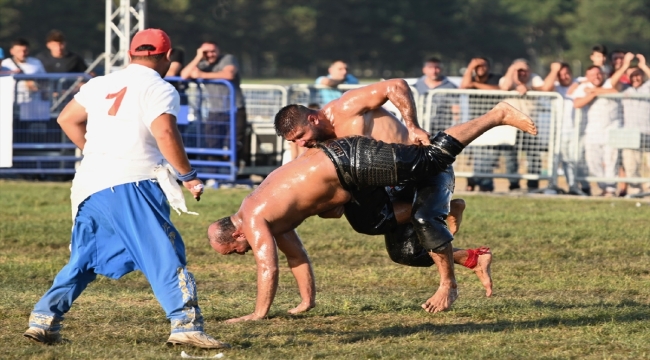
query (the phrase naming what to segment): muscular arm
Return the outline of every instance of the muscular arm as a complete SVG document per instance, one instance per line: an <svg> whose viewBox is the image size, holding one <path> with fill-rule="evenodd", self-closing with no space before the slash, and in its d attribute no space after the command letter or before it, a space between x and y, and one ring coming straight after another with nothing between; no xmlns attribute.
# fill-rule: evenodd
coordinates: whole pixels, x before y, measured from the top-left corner
<svg viewBox="0 0 650 360"><path fill-rule="evenodd" d="M278 267L278 257L276 245L268 223L264 218L258 215L251 214L250 217L243 220L244 233L250 245L255 257L257 268L257 295L255 309L253 313L245 316L228 320L226 323L234 323L243 321L260 320L266 316L274 299L277 290L279 274Z"/></svg>
<svg viewBox="0 0 650 360"><path fill-rule="evenodd" d="M85 136L86 130L87 113L84 107L80 105L75 99L69 102L61 112L57 120L57 122L68 137L79 149L83 150L86 142Z"/></svg>
<svg viewBox="0 0 650 360"><path fill-rule="evenodd" d="M405 125L409 133L409 138L412 143L429 145L429 134L420 127L417 121L415 102L411 91L407 83L402 79L392 79L373 84L357 89L350 90L345 93L336 101L336 105L342 114L341 119L350 119L380 107L389 100L397 107L401 114Z"/></svg>
<svg viewBox="0 0 650 360"><path fill-rule="evenodd" d="M286 255L288 264L297 283L301 298L301 303L296 307L290 310L289 313L294 314L310 310L315 306L315 299L316 291L313 270L310 260L295 229L291 231L275 237L278 247Z"/></svg>

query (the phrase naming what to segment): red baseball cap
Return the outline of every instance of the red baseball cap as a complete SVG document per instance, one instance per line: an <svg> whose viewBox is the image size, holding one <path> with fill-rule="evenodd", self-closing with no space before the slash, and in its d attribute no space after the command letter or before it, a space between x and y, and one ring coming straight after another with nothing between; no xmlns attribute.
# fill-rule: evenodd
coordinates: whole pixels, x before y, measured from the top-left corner
<svg viewBox="0 0 650 360"><path fill-rule="evenodd" d="M142 30L135 34L135 35L131 41L129 54L133 56L147 56L165 53L171 49L171 41L168 35L161 29L150 28L148 29ZM136 49L143 45L150 45L156 48L154 50L144 50L136 51Z"/></svg>

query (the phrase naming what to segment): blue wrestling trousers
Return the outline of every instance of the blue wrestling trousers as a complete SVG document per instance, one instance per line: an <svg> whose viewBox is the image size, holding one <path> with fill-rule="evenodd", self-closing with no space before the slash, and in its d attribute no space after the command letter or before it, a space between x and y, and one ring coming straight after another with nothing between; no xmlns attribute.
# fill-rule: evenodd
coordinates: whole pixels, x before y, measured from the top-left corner
<svg viewBox="0 0 650 360"><path fill-rule="evenodd" d="M170 209L165 196L158 184L152 181L147 180L134 183L124 184L100 191L87 198L79 207L72 232L70 261L57 275L52 286L36 305L29 319L29 326L55 331L60 329L64 314L68 312L73 302L98 274L117 279L130 272L137 270L142 271L150 283L154 293L170 320L172 332L203 331L203 318L198 305L195 281L192 274L187 271L184 244L179 234L170 221Z"/></svg>

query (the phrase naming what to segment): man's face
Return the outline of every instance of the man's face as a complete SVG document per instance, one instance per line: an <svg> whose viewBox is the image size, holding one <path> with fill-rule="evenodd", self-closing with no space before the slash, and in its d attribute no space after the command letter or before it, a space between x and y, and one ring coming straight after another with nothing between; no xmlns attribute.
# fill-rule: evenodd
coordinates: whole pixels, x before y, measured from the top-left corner
<svg viewBox="0 0 650 360"><path fill-rule="evenodd" d="M10 48L10 53L16 60L20 62L24 62L28 56L29 54L29 49L27 46L21 45L15 45Z"/></svg>
<svg viewBox="0 0 650 360"><path fill-rule="evenodd" d="M563 86L570 86L573 81L572 73L568 67L564 67L559 70L558 75L558 82Z"/></svg>
<svg viewBox="0 0 650 360"><path fill-rule="evenodd" d="M328 72L331 78L334 79L341 80L345 78L348 72L347 68L347 64L339 61L334 63L329 67Z"/></svg>
<svg viewBox="0 0 650 360"><path fill-rule="evenodd" d="M605 57L602 53L598 52L592 52L590 59L595 66L603 66L605 61Z"/></svg>
<svg viewBox="0 0 650 360"><path fill-rule="evenodd" d="M318 126L311 123L306 124L308 125L298 126L290 133L285 137L287 141L293 142L300 147L313 148L318 142L326 140L333 137L328 136L325 131L322 131Z"/></svg>
<svg viewBox="0 0 650 360"><path fill-rule="evenodd" d="M630 84L635 88L637 88L643 85L643 72L638 68L631 68L626 72L630 80Z"/></svg>
<svg viewBox="0 0 650 360"><path fill-rule="evenodd" d="M621 52L617 52L612 54L612 65L614 69L615 70L616 70L620 69L623 64L623 61L625 54Z"/></svg>
<svg viewBox="0 0 650 360"><path fill-rule="evenodd" d="M434 62L426 62L422 70L424 75L429 79L432 80L439 80L442 76L442 67L440 63Z"/></svg>
<svg viewBox="0 0 650 360"><path fill-rule="evenodd" d="M602 72L600 68L593 68L589 70L585 73L587 80L595 86L598 87L602 86L603 82L603 76Z"/></svg>
<svg viewBox="0 0 650 360"><path fill-rule="evenodd" d="M520 62L516 65L518 66L517 73L517 75L516 75L518 79L521 83L526 84L528 81L530 77L530 70L528 66L525 62Z"/></svg>
<svg viewBox="0 0 650 360"><path fill-rule="evenodd" d="M476 68L475 67L476 76L481 77L485 76L489 71L489 66L487 62L483 59L479 59Z"/></svg>
<svg viewBox="0 0 650 360"><path fill-rule="evenodd" d="M65 42L64 42L51 41L46 43L46 47L48 48L50 52L53 57L58 58L63 57L65 50L66 46Z"/></svg>
<svg viewBox="0 0 650 360"><path fill-rule="evenodd" d="M210 243L213 249L219 253L223 255L229 255L235 253L240 254L238 255L243 255L251 249L249 243L245 240L234 240L236 241L226 244L222 244L212 241Z"/></svg>
<svg viewBox="0 0 650 360"><path fill-rule="evenodd" d="M219 49L216 45L207 43L204 43L201 47L203 50L204 59L206 59L209 63L213 63L217 60L219 53Z"/></svg>

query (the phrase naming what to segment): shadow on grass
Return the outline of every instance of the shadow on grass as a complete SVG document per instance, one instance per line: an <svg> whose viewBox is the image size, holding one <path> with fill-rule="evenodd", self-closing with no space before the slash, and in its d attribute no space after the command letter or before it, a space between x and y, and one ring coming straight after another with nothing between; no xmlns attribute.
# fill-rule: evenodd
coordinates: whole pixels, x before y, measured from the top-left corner
<svg viewBox="0 0 650 360"><path fill-rule="evenodd" d="M470 322L462 324L450 324L446 325L432 324L424 324L413 326L392 326L373 331L363 331L349 332L350 337L342 342L353 343L379 337L401 337L408 336L422 332L429 332L439 334L461 334L483 332L491 332L495 333L516 330L547 328L560 326L567 327L578 327L599 325L612 322L623 323L650 321L650 306L634 302L624 302L626 304L598 305L601 313L594 315L574 315L542 317L538 319L522 321L497 321L493 323L476 323ZM566 309L565 305L554 303L549 303L541 306L553 309ZM636 308L624 313L620 313L622 308ZM593 306L584 306L588 309Z"/></svg>

